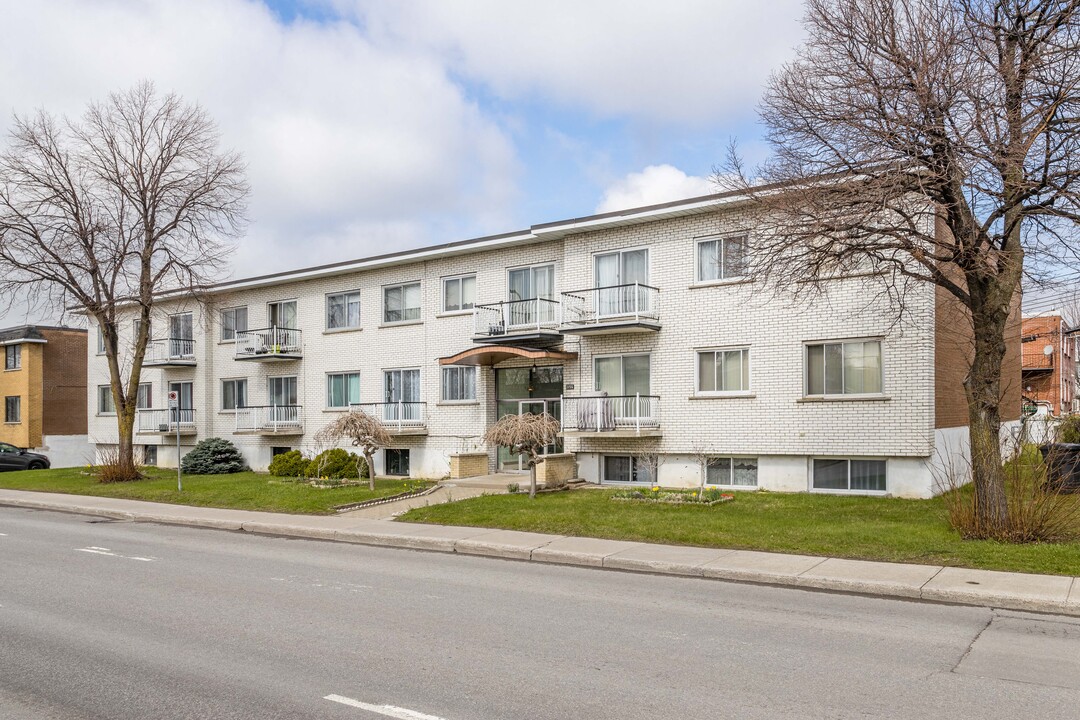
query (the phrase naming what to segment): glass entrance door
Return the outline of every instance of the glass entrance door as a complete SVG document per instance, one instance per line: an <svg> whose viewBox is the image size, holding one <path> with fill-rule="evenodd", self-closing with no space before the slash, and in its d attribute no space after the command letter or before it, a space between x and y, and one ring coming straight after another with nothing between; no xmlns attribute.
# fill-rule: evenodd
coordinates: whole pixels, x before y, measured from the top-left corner
<svg viewBox="0 0 1080 720"><path fill-rule="evenodd" d="M501 368L495 369L496 381L497 413L500 418L509 414L540 413L545 412L561 420L561 406L560 397L563 391L563 375L561 366ZM496 466L500 472L528 471L527 459L511 452L509 448L499 447ZM545 453L562 452L561 440L545 448Z"/></svg>

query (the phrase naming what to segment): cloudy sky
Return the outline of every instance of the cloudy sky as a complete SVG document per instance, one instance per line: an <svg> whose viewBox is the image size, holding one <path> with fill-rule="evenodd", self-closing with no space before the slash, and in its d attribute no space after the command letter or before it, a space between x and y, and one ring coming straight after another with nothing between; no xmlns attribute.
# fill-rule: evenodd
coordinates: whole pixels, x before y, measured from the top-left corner
<svg viewBox="0 0 1080 720"><path fill-rule="evenodd" d="M225 144L245 154L252 190L249 227L236 252L234 278L517 229L533 224L711 192L707 176L734 137L751 161L764 155L754 108L768 74L790 56L801 38L799 0L750 3L743 0L544 0L33 0L0 0L0 134L6 135L11 114L43 109L78 115L87 102L146 78L205 106L221 126ZM22 313L9 309L0 324L22 322Z"/></svg>

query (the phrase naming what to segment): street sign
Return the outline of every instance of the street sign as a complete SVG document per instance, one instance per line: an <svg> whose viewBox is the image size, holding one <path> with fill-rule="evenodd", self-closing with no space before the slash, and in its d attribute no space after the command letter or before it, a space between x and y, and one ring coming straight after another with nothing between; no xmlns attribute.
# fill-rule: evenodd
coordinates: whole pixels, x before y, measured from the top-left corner
<svg viewBox="0 0 1080 720"><path fill-rule="evenodd" d="M168 405L169 409L174 409L178 408L178 391L168 391Z"/></svg>

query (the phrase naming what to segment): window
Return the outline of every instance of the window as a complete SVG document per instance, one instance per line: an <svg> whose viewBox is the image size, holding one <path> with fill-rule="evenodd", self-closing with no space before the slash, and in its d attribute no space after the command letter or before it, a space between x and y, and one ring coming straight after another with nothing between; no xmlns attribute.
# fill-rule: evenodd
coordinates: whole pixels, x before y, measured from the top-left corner
<svg viewBox="0 0 1080 720"><path fill-rule="evenodd" d="M297 380L296 376L287 376L285 377L272 377L268 378L268 398L270 406L293 406L298 405Z"/></svg>
<svg viewBox="0 0 1080 720"><path fill-rule="evenodd" d="M137 401L136 405L137 409L148 409L152 408L152 383L140 383L137 393Z"/></svg>
<svg viewBox="0 0 1080 720"><path fill-rule="evenodd" d="M326 326L328 330L360 327L360 294L358 290L350 292L328 295L326 299Z"/></svg>
<svg viewBox="0 0 1080 720"><path fill-rule="evenodd" d="M5 347L5 370L16 370L21 368L21 344L16 344L14 345L9 345Z"/></svg>
<svg viewBox="0 0 1080 720"><path fill-rule="evenodd" d="M268 303L268 323L271 328L292 329L297 329L298 325L297 320L297 304L295 300L290 301L280 301Z"/></svg>
<svg viewBox="0 0 1080 720"><path fill-rule="evenodd" d="M420 319L421 286L419 282L413 283L383 287L384 301L384 323L396 323L416 320Z"/></svg>
<svg viewBox="0 0 1080 720"><path fill-rule="evenodd" d="M749 348L707 351L698 352L697 391L701 393L729 393L750 392Z"/></svg>
<svg viewBox="0 0 1080 720"><path fill-rule="evenodd" d="M106 347L105 340L102 327L98 324L97 331L97 354L106 354Z"/></svg>
<svg viewBox="0 0 1080 720"><path fill-rule="evenodd" d="M410 454L408 449L386 449L384 458L385 472L387 475L400 476L408 476L410 473Z"/></svg>
<svg viewBox="0 0 1080 720"><path fill-rule="evenodd" d="M243 408L247 406L247 379L231 379L222 381L222 410L234 410L238 408Z"/></svg>
<svg viewBox="0 0 1080 720"><path fill-rule="evenodd" d="M450 366L442 368L442 401L471 401L476 399L476 366Z"/></svg>
<svg viewBox="0 0 1080 720"><path fill-rule="evenodd" d="M758 462L756 458L720 457L713 457L708 459L706 467L706 484L739 487L757 487Z"/></svg>
<svg viewBox="0 0 1080 720"><path fill-rule="evenodd" d="M806 395L811 396L853 394L878 394L882 392L881 348L879 340L834 343L806 345L806 366L807 370Z"/></svg>
<svg viewBox="0 0 1080 720"><path fill-rule="evenodd" d="M885 460L827 459L813 459L813 486L814 490L841 491L885 492L887 487L886 478L886 470L887 464Z"/></svg>
<svg viewBox="0 0 1080 720"><path fill-rule="evenodd" d="M619 396L648 395L650 391L650 356L646 355L630 355L607 357L599 357L594 360L595 366L594 378L596 391L605 392L610 396Z"/></svg>
<svg viewBox="0 0 1080 720"><path fill-rule="evenodd" d="M279 446L271 446L271 452L272 458L289 452L293 449L291 447Z"/></svg>
<svg viewBox="0 0 1080 720"><path fill-rule="evenodd" d="M651 484L653 480L648 465L633 456L603 456L603 482L627 482Z"/></svg>
<svg viewBox="0 0 1080 720"><path fill-rule="evenodd" d="M98 388L98 414L115 414L115 408L111 386L107 385L100 385Z"/></svg>
<svg viewBox="0 0 1080 720"><path fill-rule="evenodd" d="M360 378L359 373L336 373L327 375L327 408L346 408L351 404L358 404L360 400Z"/></svg>
<svg viewBox="0 0 1080 720"><path fill-rule="evenodd" d="M143 446L143 464L149 466L156 466L158 461L157 454L157 446L153 445Z"/></svg>
<svg viewBox="0 0 1080 720"><path fill-rule="evenodd" d="M142 325L142 318L135 318L133 321L133 339L137 341ZM150 327L148 324L148 338L150 337L151 333Z"/></svg>
<svg viewBox="0 0 1080 720"><path fill-rule="evenodd" d="M226 341L235 340L238 333L246 332L248 328L248 311L246 307L240 307L222 310L220 315L221 321L221 340Z"/></svg>
<svg viewBox="0 0 1080 720"><path fill-rule="evenodd" d="M5 423L17 423L21 422L21 396L9 396L5 398Z"/></svg>
<svg viewBox="0 0 1080 720"><path fill-rule="evenodd" d="M730 237L701 240L697 244L697 281L704 282L729 279L742 277L745 273L748 238L745 234Z"/></svg>
<svg viewBox="0 0 1080 720"><path fill-rule="evenodd" d="M476 275L466 275L462 276L443 278L443 312L456 312L470 309L475 306Z"/></svg>
<svg viewBox="0 0 1080 720"><path fill-rule="evenodd" d="M608 253L595 256L595 276L597 288L596 310L600 316L615 316L635 313L649 310L649 296L632 285L647 285L649 278L649 258L647 249L637 249Z"/></svg>

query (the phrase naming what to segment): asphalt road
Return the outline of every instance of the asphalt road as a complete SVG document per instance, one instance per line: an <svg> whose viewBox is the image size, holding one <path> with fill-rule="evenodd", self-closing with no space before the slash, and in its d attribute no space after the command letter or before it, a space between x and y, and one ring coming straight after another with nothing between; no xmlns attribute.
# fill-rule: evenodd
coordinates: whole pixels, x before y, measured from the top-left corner
<svg viewBox="0 0 1080 720"><path fill-rule="evenodd" d="M488 720L518 718L656 719L661 718L1080 718L1080 622L1061 618L686 579L110 521L46 512L0 508L0 719L17 720L52 718L308 718Z"/></svg>

